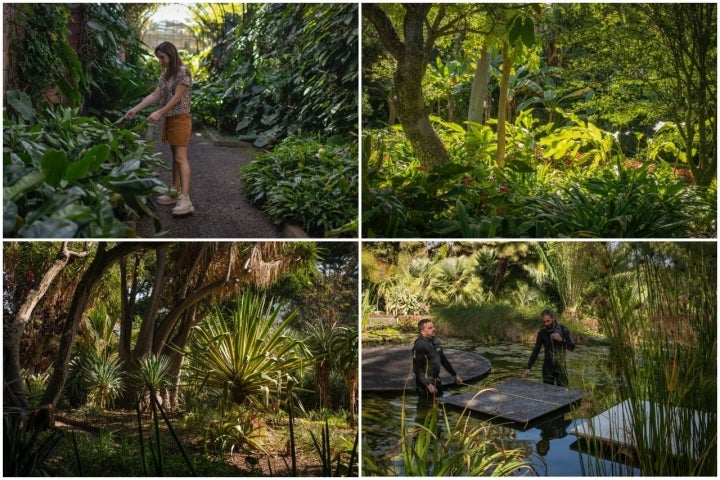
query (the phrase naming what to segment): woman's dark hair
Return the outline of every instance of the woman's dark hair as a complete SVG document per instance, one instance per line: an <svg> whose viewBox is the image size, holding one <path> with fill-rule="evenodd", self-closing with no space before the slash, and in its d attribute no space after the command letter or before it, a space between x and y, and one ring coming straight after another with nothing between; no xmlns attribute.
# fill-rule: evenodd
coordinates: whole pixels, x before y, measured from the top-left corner
<svg viewBox="0 0 720 480"><path fill-rule="evenodd" d="M178 52L175 46L171 42L165 41L158 45L155 49L155 56L160 52L166 54L169 58L169 64L167 70L166 77L167 79L174 78L176 75L180 66L182 65L182 61L179 56Z"/></svg>

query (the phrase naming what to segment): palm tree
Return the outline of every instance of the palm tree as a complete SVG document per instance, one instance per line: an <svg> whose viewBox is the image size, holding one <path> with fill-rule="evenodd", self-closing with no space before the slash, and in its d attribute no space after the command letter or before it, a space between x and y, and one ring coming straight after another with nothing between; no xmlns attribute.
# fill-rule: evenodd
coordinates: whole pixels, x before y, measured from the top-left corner
<svg viewBox="0 0 720 480"><path fill-rule="evenodd" d="M464 256L443 258L433 266L428 275L427 294L429 303L437 305L445 305L452 304L465 305L475 302L481 302L485 297L481 279L475 273L477 266L475 259Z"/></svg>
<svg viewBox="0 0 720 480"><path fill-rule="evenodd" d="M318 407L329 409L332 405L332 401L330 389L330 377L332 369L332 364L333 348L336 342L335 338L338 330L336 325L326 326L324 322L320 321L316 323L307 322L306 326L308 333L305 344L311 353L314 361L314 374L315 392L318 398Z"/></svg>
<svg viewBox="0 0 720 480"><path fill-rule="evenodd" d="M545 268L547 279L556 290L562 303L561 308L564 314L573 317L577 317L579 308L583 301L585 291L591 279L593 270L591 267L594 260L586 253L587 245L582 243L572 242L560 243L537 244L536 249Z"/></svg>

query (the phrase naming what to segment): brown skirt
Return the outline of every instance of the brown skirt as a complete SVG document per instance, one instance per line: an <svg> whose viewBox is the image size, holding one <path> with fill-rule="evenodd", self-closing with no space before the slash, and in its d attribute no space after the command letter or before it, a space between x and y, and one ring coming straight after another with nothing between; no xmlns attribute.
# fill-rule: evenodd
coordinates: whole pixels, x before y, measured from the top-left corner
<svg viewBox="0 0 720 480"><path fill-rule="evenodd" d="M189 114L180 114L178 115L170 116L165 118L161 136L161 142L168 143L172 146L188 146L190 142L192 122Z"/></svg>

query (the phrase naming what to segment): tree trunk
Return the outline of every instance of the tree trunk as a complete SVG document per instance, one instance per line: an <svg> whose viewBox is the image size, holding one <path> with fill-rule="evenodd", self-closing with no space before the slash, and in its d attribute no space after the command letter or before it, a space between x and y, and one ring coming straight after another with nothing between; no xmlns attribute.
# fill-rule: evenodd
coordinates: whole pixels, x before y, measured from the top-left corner
<svg viewBox="0 0 720 480"><path fill-rule="evenodd" d="M394 94L394 90L390 90L387 95L386 100L388 107L388 125L391 126L396 123L397 114L396 99Z"/></svg>
<svg viewBox="0 0 720 480"><path fill-rule="evenodd" d="M503 282L506 274L509 262L509 257L501 257L498 261L496 269L493 287L492 291L493 295L497 298L499 294Z"/></svg>
<svg viewBox="0 0 720 480"><path fill-rule="evenodd" d="M170 343L164 347L162 353L166 355L170 358L170 365L168 369L168 375L172 380L172 384L169 389L168 402L169 408L175 410L179 408L179 401L180 375L183 358L182 352L186 345L189 338L192 327L196 325L199 320L197 313L197 303L187 311L175 336Z"/></svg>
<svg viewBox="0 0 720 480"><path fill-rule="evenodd" d="M44 394L40 403L43 408L37 412L34 423L39 426L46 428L52 427L52 414L60 398L67 379L68 372L74 340L96 284L110 267L121 258L133 252L148 248L157 248L162 244L155 242L129 242L121 243L107 251L107 242L99 242L95 258L83 275L74 292L73 297L61 335L59 345L57 357L53 365L53 371Z"/></svg>
<svg viewBox="0 0 720 480"><path fill-rule="evenodd" d="M469 103L468 114L468 121L481 124L484 123L485 114L484 111L484 104L488 91L488 86L490 78L490 70L492 57L489 48L485 45L483 45L480 56L477 61L474 75Z"/></svg>
<svg viewBox="0 0 720 480"><path fill-rule="evenodd" d="M315 387L315 392L318 398L318 407L321 409L332 409L332 401L330 389L330 377L331 369L329 360L326 358L315 363L314 375Z"/></svg>
<svg viewBox="0 0 720 480"><path fill-rule="evenodd" d="M128 292L127 277L127 257L122 257L119 262L120 276L121 300L121 314L120 325L119 348L119 357L123 363L123 369L127 372L131 363L131 341L132 327L135 310L135 300L137 293L137 287L139 271L140 258L136 257L130 289Z"/></svg>
<svg viewBox="0 0 720 480"><path fill-rule="evenodd" d="M496 162L499 167L504 167L505 163L505 147L506 143L505 134L505 125L506 121L510 74L512 63L510 57L508 41L504 41L502 48L503 67L501 81L501 86L499 94L497 129L497 153Z"/></svg>
<svg viewBox="0 0 720 480"><path fill-rule="evenodd" d="M20 360L20 344L22 336L36 306L46 293L57 276L70 262L74 258L86 258L89 254L89 248L82 252L69 251L68 242L63 242L54 261L43 275L37 287L29 290L26 294L13 319L4 329L3 341L4 355L4 384L10 391L10 397L14 405L24 408L28 407L27 394L24 388L21 376L22 364Z"/></svg>
<svg viewBox="0 0 720 480"><path fill-rule="evenodd" d="M357 368L355 372L347 374L345 378L347 389L348 387L349 402L348 406L349 412L349 423L351 427L356 427L356 418L358 411L358 381Z"/></svg>
<svg viewBox="0 0 720 480"><path fill-rule="evenodd" d="M449 163L450 157L443 143L431 125L426 107L422 89L422 83L434 39L430 36L425 40L424 33L425 24L431 4L403 4L405 11L403 24L404 42L399 38L386 14L374 4L363 5L362 13L375 27L384 46L393 56L398 61L394 78L397 95L397 113L405 134L421 164L429 168Z"/></svg>
<svg viewBox="0 0 720 480"><path fill-rule="evenodd" d="M157 250L156 256L155 275L153 284L153 288L148 306L145 312L136 343L131 356L128 360L133 362L142 356L151 353L154 340L154 334L158 311L167 280L167 274L166 270L167 262L167 248L162 248Z"/></svg>

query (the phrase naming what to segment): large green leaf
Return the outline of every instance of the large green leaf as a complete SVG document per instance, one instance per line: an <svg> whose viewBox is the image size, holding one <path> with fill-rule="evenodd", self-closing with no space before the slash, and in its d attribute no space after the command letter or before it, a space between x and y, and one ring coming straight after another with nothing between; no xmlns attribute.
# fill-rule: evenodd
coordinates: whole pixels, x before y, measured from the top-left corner
<svg viewBox="0 0 720 480"><path fill-rule="evenodd" d="M22 227L18 233L20 238L74 238L78 230L78 226L76 223L66 219L48 219L46 220L36 221L29 225Z"/></svg>
<svg viewBox="0 0 720 480"><path fill-rule="evenodd" d="M100 144L85 152L81 158L69 165L65 174L65 179L68 183L72 183L79 179L84 178L88 173L97 169L108 158L110 151L110 147L104 144Z"/></svg>
<svg viewBox="0 0 720 480"><path fill-rule="evenodd" d="M25 192L34 188L42 183L45 177L42 171L34 171L25 175L16 181L13 185L3 188L3 196L5 200L17 200L19 196Z"/></svg>
<svg viewBox="0 0 720 480"><path fill-rule="evenodd" d="M14 90L10 90L6 92L6 99L8 103L15 111L19 113L24 120L29 121L34 119L36 114L35 110L32 106L32 102L29 96L25 92Z"/></svg>
<svg viewBox="0 0 720 480"><path fill-rule="evenodd" d="M65 176L68 167L67 160L67 155L65 151L49 150L46 151L41 160L41 166L42 170L45 175L45 179L47 183L54 187L58 187L61 181Z"/></svg>

